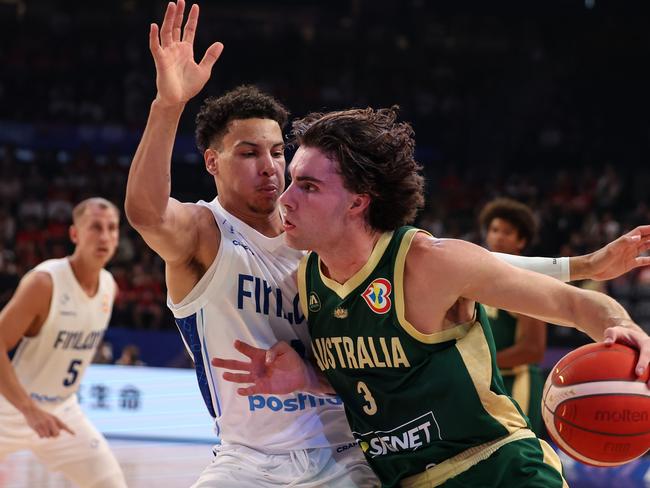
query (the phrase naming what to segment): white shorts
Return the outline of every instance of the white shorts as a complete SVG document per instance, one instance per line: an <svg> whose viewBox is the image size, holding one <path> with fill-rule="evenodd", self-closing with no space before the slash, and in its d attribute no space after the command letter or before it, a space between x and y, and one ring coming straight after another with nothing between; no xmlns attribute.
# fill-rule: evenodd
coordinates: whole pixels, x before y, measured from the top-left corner
<svg viewBox="0 0 650 488"><path fill-rule="evenodd" d="M125 488L126 484L122 471L103 436L88 420L83 413L74 395L61 404L48 411L59 418L75 432L74 436L63 430L57 438L40 438L27 424L22 414L4 399L0 396L0 463L8 454L22 450L30 450L50 471L60 471L69 479L81 487L106 488Z"/></svg>
<svg viewBox="0 0 650 488"><path fill-rule="evenodd" d="M353 444L345 446L298 450L282 454L269 454L241 445L222 445L215 447L215 457L211 464L206 468L192 488L258 488L262 487L327 488L373 488L381 485L367 463L360 448Z"/></svg>

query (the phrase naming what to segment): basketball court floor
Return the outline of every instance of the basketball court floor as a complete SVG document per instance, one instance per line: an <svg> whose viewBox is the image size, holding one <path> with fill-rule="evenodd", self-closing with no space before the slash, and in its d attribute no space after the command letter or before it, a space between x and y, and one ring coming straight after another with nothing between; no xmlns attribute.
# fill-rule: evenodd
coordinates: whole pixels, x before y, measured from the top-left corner
<svg viewBox="0 0 650 488"><path fill-rule="evenodd" d="M110 440L110 444L125 474L128 486L132 488L180 488L192 486L201 472L209 463L212 457L212 450L210 444L199 444ZM10 455L0 466L0 488L76 488L73 484L65 479L61 474L48 472L30 452L24 451Z"/></svg>
<svg viewBox="0 0 650 488"><path fill-rule="evenodd" d="M185 488L193 484L212 457L211 445L207 444L110 440L111 447L123 469L130 488ZM591 467L580 464L561 454L566 476L571 488L650 488L650 456L621 467L604 469ZM48 472L30 452L20 452L9 456L5 462L0 464L0 488L75 488L73 484L64 479L62 475Z"/></svg>

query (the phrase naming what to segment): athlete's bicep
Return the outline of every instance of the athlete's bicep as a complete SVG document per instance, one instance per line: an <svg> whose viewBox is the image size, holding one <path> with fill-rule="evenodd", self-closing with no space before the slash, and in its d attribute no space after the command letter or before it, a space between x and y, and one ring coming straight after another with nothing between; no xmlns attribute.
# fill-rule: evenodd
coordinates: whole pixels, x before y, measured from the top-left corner
<svg viewBox="0 0 650 488"><path fill-rule="evenodd" d="M13 297L0 313L0 340L7 351L13 349L23 336L33 336L37 335L49 312L53 286L52 279L49 273L35 271L28 274L22 279Z"/></svg>
<svg viewBox="0 0 650 488"><path fill-rule="evenodd" d="M460 283L461 296L498 308L535 317L544 321L574 326L572 312L579 290L550 277L511 266L495 258L491 253L480 247L468 242L455 240L449 242L448 259L445 268L451 283Z"/></svg>
<svg viewBox="0 0 650 488"><path fill-rule="evenodd" d="M218 228L209 209L193 203L182 203L170 197L164 217L154 225L134 226L150 248L154 251L167 263L186 263L195 258L199 251L206 231L206 224L208 222L210 231L219 236Z"/></svg>

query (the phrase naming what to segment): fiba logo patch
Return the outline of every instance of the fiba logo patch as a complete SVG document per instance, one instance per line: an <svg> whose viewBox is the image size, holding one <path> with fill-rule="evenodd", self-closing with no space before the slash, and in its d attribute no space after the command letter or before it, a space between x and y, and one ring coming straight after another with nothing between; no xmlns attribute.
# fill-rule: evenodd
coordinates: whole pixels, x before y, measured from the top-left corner
<svg viewBox="0 0 650 488"><path fill-rule="evenodd" d="M385 314L391 309L391 300L389 297L391 293L392 289L391 283L386 278L379 278L371 282L364 292L361 295L373 312L380 314Z"/></svg>
<svg viewBox="0 0 650 488"><path fill-rule="evenodd" d="M318 296L315 292L311 292L308 299L308 308L310 312L318 312L321 308L321 304L320 300Z"/></svg>

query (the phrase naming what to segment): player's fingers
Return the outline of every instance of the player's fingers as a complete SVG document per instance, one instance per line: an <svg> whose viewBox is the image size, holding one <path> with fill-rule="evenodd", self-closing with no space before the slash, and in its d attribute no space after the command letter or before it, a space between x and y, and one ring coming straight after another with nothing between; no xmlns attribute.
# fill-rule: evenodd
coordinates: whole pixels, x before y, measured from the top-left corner
<svg viewBox="0 0 650 488"><path fill-rule="evenodd" d="M183 33L183 41L193 44L198 21L199 13L199 8L198 4L193 4L190 10L186 24Z"/></svg>
<svg viewBox="0 0 650 488"><path fill-rule="evenodd" d="M650 236L650 225L641 225L643 226L638 226L629 233L627 234L636 234L641 236L644 237Z"/></svg>
<svg viewBox="0 0 650 488"><path fill-rule="evenodd" d="M638 245L637 249L639 255L640 254L650 250L650 239L645 239Z"/></svg>
<svg viewBox="0 0 650 488"><path fill-rule="evenodd" d="M221 376L227 381L235 383L254 383L255 379L253 377L250 373L234 373L226 372Z"/></svg>
<svg viewBox="0 0 650 488"><path fill-rule="evenodd" d="M176 10L173 22L172 33L172 38L173 42L179 42L181 39L182 22L184 14L185 3L184 0L178 0L176 6Z"/></svg>
<svg viewBox="0 0 650 488"><path fill-rule="evenodd" d="M633 244L637 243L641 241L641 236L637 234L633 235L628 234L623 236L624 241L629 244Z"/></svg>
<svg viewBox="0 0 650 488"><path fill-rule="evenodd" d="M639 267L646 266L650 265L650 256L641 256L636 258L635 259L635 267Z"/></svg>
<svg viewBox="0 0 650 488"><path fill-rule="evenodd" d="M618 336L617 331L615 328L611 327L606 329L605 330L603 336L603 343L606 345L610 345L617 341Z"/></svg>
<svg viewBox="0 0 650 488"><path fill-rule="evenodd" d="M61 419L56 418L56 422L59 429L62 430L67 431L69 434L74 435L75 435L75 433L67 424L60 420Z"/></svg>
<svg viewBox="0 0 650 488"><path fill-rule="evenodd" d="M215 42L206 50L205 54L199 64L203 69L211 70L216 61L218 60L222 52L223 52L224 46L221 42Z"/></svg>
<svg viewBox="0 0 650 488"><path fill-rule="evenodd" d="M149 47L155 61L159 57L162 52L162 49L160 43L158 26L153 22L150 27L149 40Z"/></svg>
<svg viewBox="0 0 650 488"><path fill-rule="evenodd" d="M639 348L639 359L636 366L636 375L641 376L647 371L650 360L650 338L644 335L644 337L638 341L637 347Z"/></svg>
<svg viewBox="0 0 650 488"><path fill-rule="evenodd" d="M266 366L274 362L277 356L287 351L287 348L292 348L289 344L284 341L280 341L275 344L268 350L266 352L265 356L265 360Z"/></svg>
<svg viewBox="0 0 650 488"><path fill-rule="evenodd" d="M47 425L43 424L39 424L34 427L34 429L40 438L44 438L48 437L48 432Z"/></svg>
<svg viewBox="0 0 650 488"><path fill-rule="evenodd" d="M264 389L256 385L252 386L243 388L239 388L237 389L237 393L242 396L249 396L257 394L264 394L268 392Z"/></svg>
<svg viewBox="0 0 650 488"><path fill-rule="evenodd" d="M234 344L235 349L246 356L252 359L258 358L265 353L264 349L257 348L246 343L242 341L236 340Z"/></svg>
<svg viewBox="0 0 650 488"><path fill-rule="evenodd" d="M58 437L61 429L58 424L58 419L54 418L53 416L48 423L47 432L49 433L48 437Z"/></svg>
<svg viewBox="0 0 650 488"><path fill-rule="evenodd" d="M249 371L251 370L251 363L237 360L224 359L216 357L211 359L211 364L218 368L234 370Z"/></svg>
<svg viewBox="0 0 650 488"><path fill-rule="evenodd" d="M176 4L169 1L160 32L161 42L162 47L165 48L172 44L172 32L174 17L176 10Z"/></svg>

